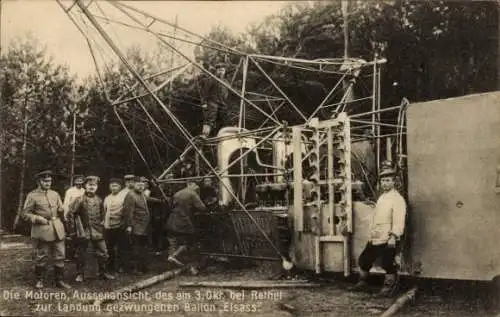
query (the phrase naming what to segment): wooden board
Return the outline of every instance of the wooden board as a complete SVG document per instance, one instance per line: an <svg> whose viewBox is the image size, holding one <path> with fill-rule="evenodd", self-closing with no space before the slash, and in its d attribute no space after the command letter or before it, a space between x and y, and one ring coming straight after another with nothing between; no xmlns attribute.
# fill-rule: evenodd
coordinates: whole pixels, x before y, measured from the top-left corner
<svg viewBox="0 0 500 317"><path fill-rule="evenodd" d="M500 164L500 93L488 93L410 105L407 113L408 127L408 150L409 198L412 210L410 215L411 227L411 261L415 268L421 265L421 277L478 280L489 280L500 273L500 249L498 245L500 238L500 195L495 192L497 177L497 168Z"/></svg>

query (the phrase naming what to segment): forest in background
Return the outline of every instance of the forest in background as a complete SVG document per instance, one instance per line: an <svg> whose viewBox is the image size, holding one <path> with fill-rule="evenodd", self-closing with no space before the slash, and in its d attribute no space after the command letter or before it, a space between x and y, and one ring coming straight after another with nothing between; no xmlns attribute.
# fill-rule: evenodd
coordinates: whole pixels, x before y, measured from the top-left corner
<svg viewBox="0 0 500 317"><path fill-rule="evenodd" d="M0 82L2 91L0 105L3 183L1 196L3 228L11 228L15 215L27 192L34 187L33 175L41 169L49 168L60 174L55 187L61 194L69 182L72 153L72 135L73 113L77 114L75 173L95 173L105 180L128 172L147 176L147 169L132 146L105 96L96 75L79 82L64 66L56 64L44 47L43 40L26 36L9 42L0 59ZM367 1L352 1L349 10L349 56L372 60L375 52L388 60L382 69L382 106L396 106L404 96L412 102L438 99L496 90L498 86L499 8L496 1L407 1L398 0L381 2ZM244 52L309 59L342 57L344 52L343 20L340 1L334 2L298 2L289 4L277 14L267 17L261 24L251 26L243 34L235 34L226 29L217 27L208 32L207 37ZM157 175L179 156L186 142L153 102L145 104L156 118L166 118L159 123L167 135L158 135L144 116L138 116L137 105L124 103L119 110L136 141L144 151L147 160ZM318 104L331 87L332 82L313 73L297 72L281 72L277 66L264 64L264 68L302 110L306 113L310 104ZM185 74L158 93L189 131L201 131L200 97L194 74ZM144 75L152 74L160 65L168 64L170 53L160 46L152 53L135 46L128 49L127 56L137 70ZM102 78L112 95L117 96L134 82L123 65L117 64L105 71ZM200 55L204 65L213 65L223 58L220 53L200 47ZM264 88L261 74L254 70L248 73L247 88L256 91ZM228 110L233 120L238 117L239 101L233 95ZM230 66L228 77L233 76L240 56L229 56ZM241 76L234 81L234 87L241 87Z"/></svg>

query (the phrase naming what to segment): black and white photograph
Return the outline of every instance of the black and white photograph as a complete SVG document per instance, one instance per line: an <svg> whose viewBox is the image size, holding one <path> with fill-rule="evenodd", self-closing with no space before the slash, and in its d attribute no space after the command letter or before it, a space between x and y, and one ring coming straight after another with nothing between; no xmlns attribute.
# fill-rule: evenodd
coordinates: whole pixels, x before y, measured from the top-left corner
<svg viewBox="0 0 500 317"><path fill-rule="evenodd" d="M402 0L254 1L0 0L0 316L95 316L366 317L500 317L500 179L500 1Z"/></svg>

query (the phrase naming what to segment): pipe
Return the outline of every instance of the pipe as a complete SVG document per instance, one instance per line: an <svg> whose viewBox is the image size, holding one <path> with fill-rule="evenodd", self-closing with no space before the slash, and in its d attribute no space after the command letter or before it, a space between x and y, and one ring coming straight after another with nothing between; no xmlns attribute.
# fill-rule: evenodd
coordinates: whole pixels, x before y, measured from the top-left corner
<svg viewBox="0 0 500 317"><path fill-rule="evenodd" d="M398 298L380 317L389 317L393 316L410 301L414 299L419 288L415 286L407 292Z"/></svg>

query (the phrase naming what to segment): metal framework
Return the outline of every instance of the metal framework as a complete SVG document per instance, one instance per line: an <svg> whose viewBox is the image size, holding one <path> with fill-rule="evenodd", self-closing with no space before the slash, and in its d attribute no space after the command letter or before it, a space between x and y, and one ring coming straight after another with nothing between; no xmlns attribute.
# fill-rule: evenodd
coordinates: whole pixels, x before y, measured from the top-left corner
<svg viewBox="0 0 500 317"><path fill-rule="evenodd" d="M84 37L87 43L106 97L135 149L153 176L153 172L146 159L122 118L120 105L136 103L149 122L164 140L168 140L168 134L151 111L151 106L146 106L145 101L150 101L167 116L168 122L186 140L186 147L176 161L164 167L164 172L154 181L172 183L193 179L199 180L205 177L217 178L229 198L234 201L237 209L244 211L276 252L282 259L286 258L249 212L245 203L245 192L237 192L232 188L230 178L238 178L242 187L253 177L264 183L272 179L286 179L291 170L263 158L261 154L271 147L273 142L291 140L291 128L306 132L317 120L335 118L341 113L348 113L350 117L351 142L373 140L376 144L376 167L380 166L382 156L381 145L386 139L387 149L391 147L395 138L398 149L402 148L402 136L405 132L403 127L405 103L401 105L382 109L380 103L380 89L381 67L386 61L376 55L372 61L347 58L335 58L311 60L296 58L245 53L194 33L168 21L120 1L89 1L77 0L71 3L58 0L59 4ZM194 136L193 132L188 130L167 104L158 96L164 88L181 75L189 75L194 71L201 72L224 87L239 100L238 124L231 133L203 139ZM115 28L123 28L139 32L175 54L175 61L185 61L168 65L165 69L158 69L152 74L144 74L127 57L115 32ZM330 78L333 83L319 105L311 105L307 114L280 85L275 72L265 71L268 69L317 73ZM239 62L230 81L217 76L190 55L183 45L193 48L200 47L238 58ZM110 67L114 55L126 68L132 80L127 85L127 90L116 96L112 96L103 75ZM215 147L235 140L246 143L239 151L239 155L222 168L218 162L208 157ZM194 177L170 178L169 173L193 153L196 157L197 173ZM264 89L253 90L249 86L248 75L250 71L261 76L261 82L267 84ZM322 135L316 134L317 141L316 156L320 146L328 142L328 148L332 148L330 128ZM352 95L360 81L371 86L368 93L357 98ZM381 115L389 111L399 111L397 123L382 122ZM248 171L245 161L254 158L261 171ZM359 111L366 103L371 103L370 112ZM239 163L239 170L227 172ZM237 78L241 83L240 87L233 85ZM295 122L287 122L284 118L291 118L290 113ZM370 129L370 135L361 132Z"/></svg>

